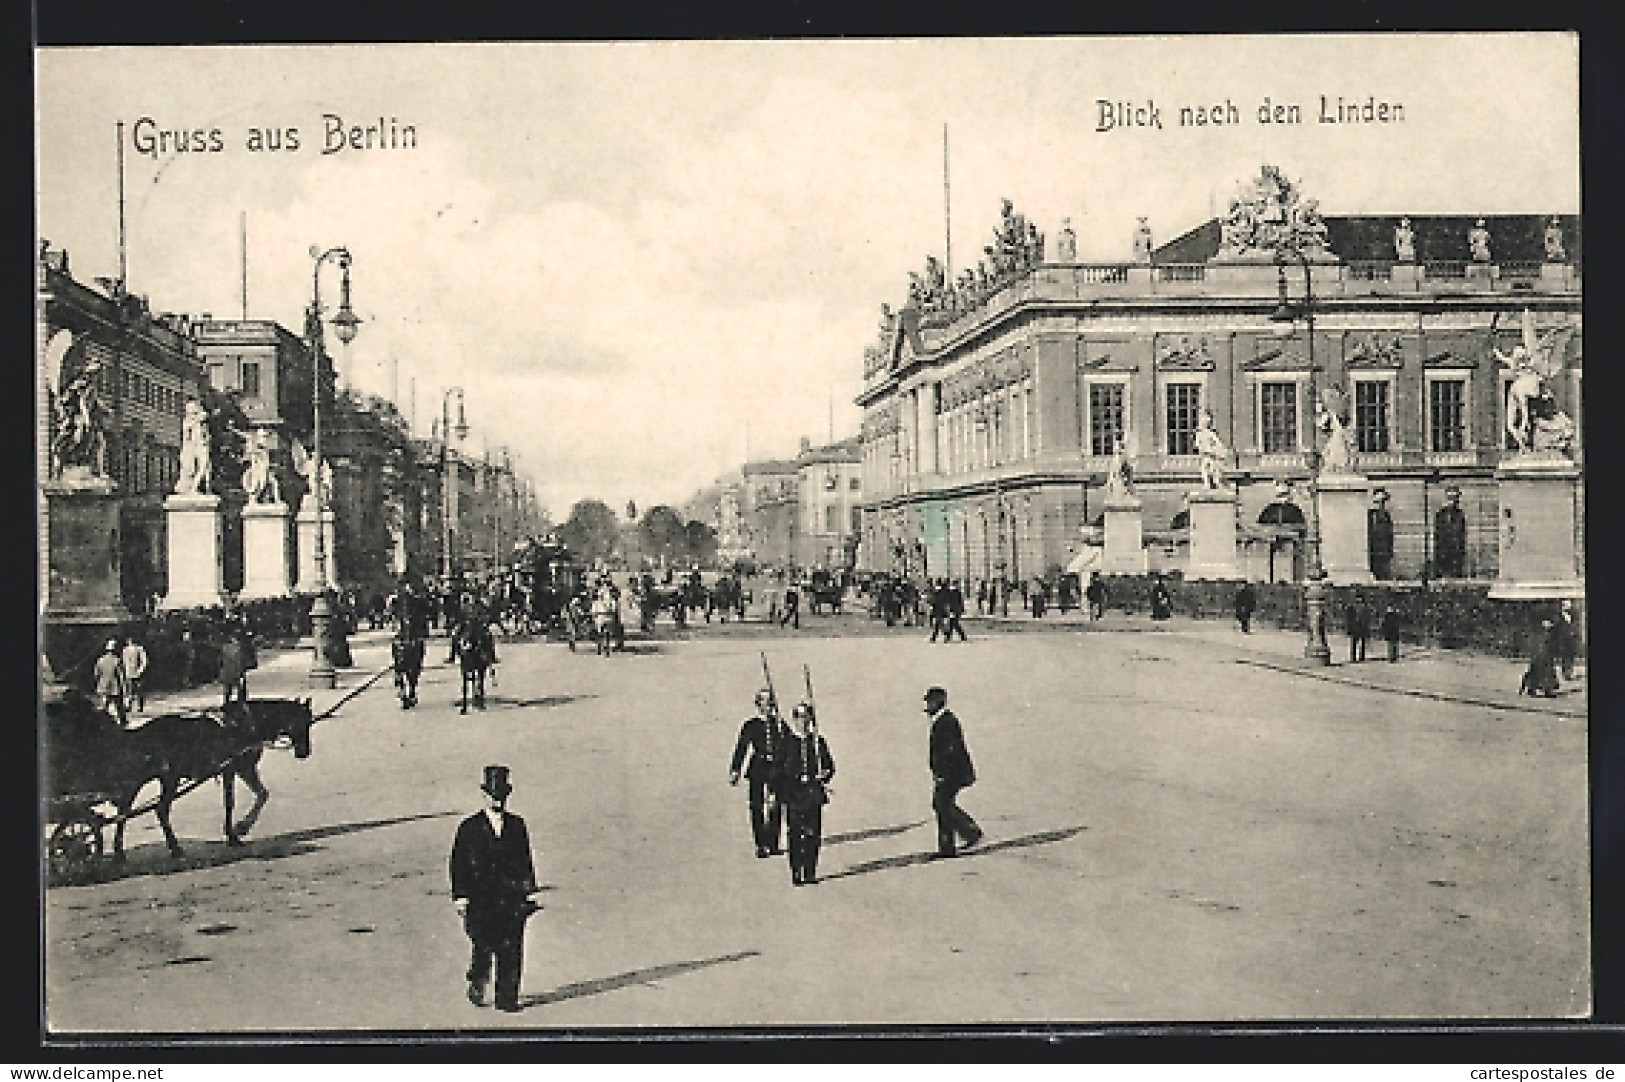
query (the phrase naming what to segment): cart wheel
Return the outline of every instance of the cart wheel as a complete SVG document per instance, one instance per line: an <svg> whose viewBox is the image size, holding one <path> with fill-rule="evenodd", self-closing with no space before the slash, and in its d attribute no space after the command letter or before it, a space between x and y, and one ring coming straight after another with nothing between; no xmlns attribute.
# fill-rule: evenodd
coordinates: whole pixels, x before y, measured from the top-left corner
<svg viewBox="0 0 1625 1082"><path fill-rule="evenodd" d="M52 833L48 848L49 870L57 881L75 881L87 874L101 857L103 850L100 823L88 818L76 818L59 824Z"/></svg>

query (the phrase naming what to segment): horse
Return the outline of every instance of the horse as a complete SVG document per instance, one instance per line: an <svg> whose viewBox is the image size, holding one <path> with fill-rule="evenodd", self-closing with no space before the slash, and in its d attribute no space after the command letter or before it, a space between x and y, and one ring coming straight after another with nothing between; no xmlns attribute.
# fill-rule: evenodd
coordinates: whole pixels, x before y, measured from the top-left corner
<svg viewBox="0 0 1625 1082"><path fill-rule="evenodd" d="M201 781L218 774L222 785L226 844L236 847L254 824L271 794L260 779L257 768L266 744L287 736L298 760L311 755L311 729L314 722L309 699L252 699L221 710L158 715L138 729L123 731L108 749L124 783L116 801L119 810L112 857L117 864L124 860L123 839L125 826L140 790L155 779L161 787L156 813L172 858L185 855L170 824L170 810L184 781ZM243 819L234 822L235 800L234 785L239 776L255 794L255 802Z"/></svg>
<svg viewBox="0 0 1625 1082"><path fill-rule="evenodd" d="M422 637L412 635L404 626L391 642L391 647L395 686L403 709L411 708L417 704L417 688L425 660L426 643Z"/></svg>
<svg viewBox="0 0 1625 1082"><path fill-rule="evenodd" d="M475 709L485 710L485 686L486 672L496 662L494 644L491 639L489 627L476 615L462 622L457 628L452 640L452 654L459 664L461 677L460 714L468 713L471 690Z"/></svg>

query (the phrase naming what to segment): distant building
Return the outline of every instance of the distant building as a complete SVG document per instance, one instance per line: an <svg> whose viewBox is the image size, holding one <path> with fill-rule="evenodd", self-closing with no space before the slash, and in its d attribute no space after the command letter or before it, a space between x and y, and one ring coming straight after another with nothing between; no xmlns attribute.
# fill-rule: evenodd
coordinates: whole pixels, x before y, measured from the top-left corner
<svg viewBox="0 0 1625 1082"><path fill-rule="evenodd" d="M796 461L800 510L800 521L794 544L797 562L802 566L835 569L850 568L855 561L859 529L858 510L862 497L861 458L857 436L821 447L813 447L804 439Z"/></svg>
<svg viewBox="0 0 1625 1082"><path fill-rule="evenodd" d="M757 562L783 567L789 565L795 556L800 516L799 471L795 460L772 460L746 463L742 468L742 512L745 544Z"/></svg>

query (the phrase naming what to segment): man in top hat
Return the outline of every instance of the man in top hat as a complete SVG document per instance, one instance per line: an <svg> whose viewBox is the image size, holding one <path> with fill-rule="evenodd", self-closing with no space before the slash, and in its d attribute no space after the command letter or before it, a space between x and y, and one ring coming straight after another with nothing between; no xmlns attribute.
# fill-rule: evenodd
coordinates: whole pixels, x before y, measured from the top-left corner
<svg viewBox="0 0 1625 1082"><path fill-rule="evenodd" d="M947 693L943 688L934 686L925 691L925 712L932 720L929 742L929 764L934 784L933 803L938 825L938 857L956 856L956 837L962 836L966 847L974 846L982 839L983 831L971 816L957 805L956 796L960 790L975 783L975 774L959 721L954 713L947 709Z"/></svg>
<svg viewBox="0 0 1625 1082"><path fill-rule="evenodd" d="M465 819L458 827L450 858L451 890L454 904L472 944L467 991L470 1002L484 1007L486 987L495 960L495 1008L510 1012L518 1011L525 919L540 907L532 898L537 886L525 820L504 808L512 790L507 766L486 765L481 790L487 795L487 808Z"/></svg>
<svg viewBox="0 0 1625 1082"><path fill-rule="evenodd" d="M783 740L783 723L778 714L773 691L763 687L755 696L756 714L742 723L729 769L729 785L737 785L743 765L748 784L749 806L756 856L764 858L780 852L782 808L772 789L774 750ZM744 761L748 752L750 757L748 764Z"/></svg>

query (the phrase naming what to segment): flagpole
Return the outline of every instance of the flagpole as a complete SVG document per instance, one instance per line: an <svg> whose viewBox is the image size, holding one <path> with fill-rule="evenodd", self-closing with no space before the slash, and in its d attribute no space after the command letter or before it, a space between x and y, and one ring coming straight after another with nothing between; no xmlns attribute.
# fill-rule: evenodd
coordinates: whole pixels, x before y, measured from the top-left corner
<svg viewBox="0 0 1625 1082"><path fill-rule="evenodd" d="M118 251L119 261L119 279L121 290L125 287L127 280L126 229L124 152L123 145L123 122L119 120L116 124L117 132Z"/></svg>
<svg viewBox="0 0 1625 1082"><path fill-rule="evenodd" d="M946 121L943 126L943 177L945 220L945 275L950 284L953 280L953 268L951 252L951 209L949 175L949 155L948 126Z"/></svg>

